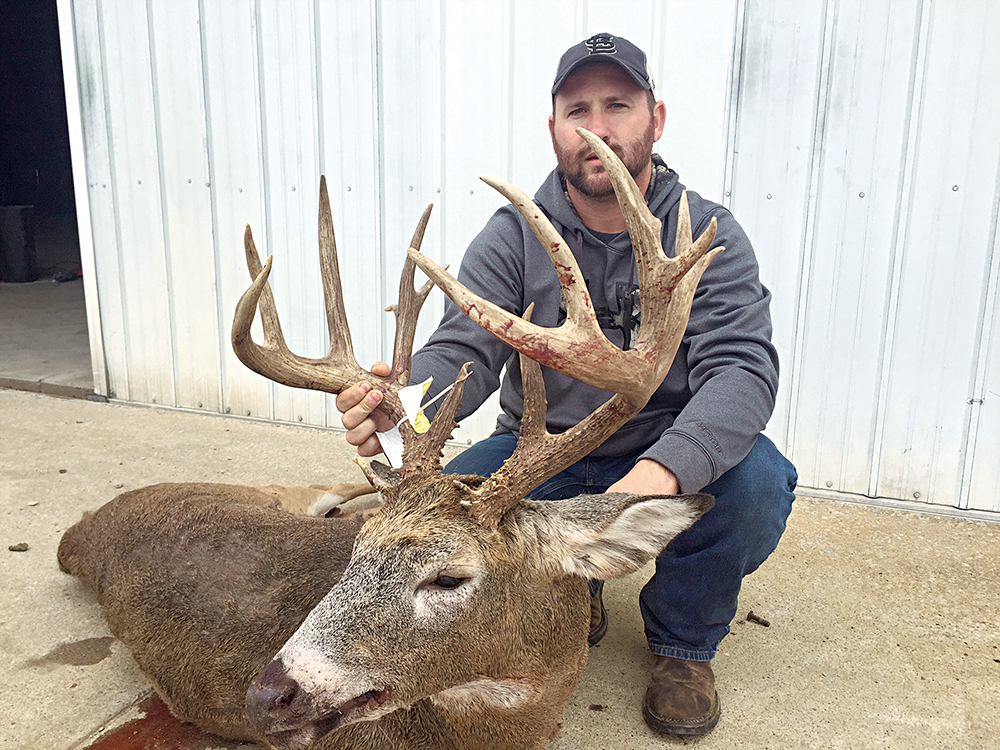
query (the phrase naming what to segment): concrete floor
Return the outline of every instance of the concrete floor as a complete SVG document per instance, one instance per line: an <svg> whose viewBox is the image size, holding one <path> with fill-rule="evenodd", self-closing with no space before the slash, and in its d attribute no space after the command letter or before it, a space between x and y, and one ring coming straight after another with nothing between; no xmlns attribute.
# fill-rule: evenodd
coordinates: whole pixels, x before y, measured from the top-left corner
<svg viewBox="0 0 1000 750"><path fill-rule="evenodd" d="M72 271L80 269L79 248L74 215L61 216L37 216L35 224L35 249L40 275L39 280L28 283L0 283L0 386L66 396L83 396L93 392L94 382L90 353L83 284L79 278L63 283L55 283L52 276L61 271Z"/></svg>
<svg viewBox="0 0 1000 750"><path fill-rule="evenodd" d="M647 730L638 713L650 661L635 600L645 574L607 583L606 598L612 621L608 636L593 650L586 673L567 706L553 750L645 748L696 745L703 750L718 748L896 748L900 750L1000 748L1000 525L800 497L779 549L745 584L737 618L714 663L723 707L722 721L713 733L699 740L666 740ZM121 491L163 480L299 484L360 480L341 435L303 428L0 390L0 597L0 662L9 664L0 688L0 748L28 750L83 748L127 720L149 718L148 686L121 645L110 636L91 593L56 567L55 552L62 530ZM161 732L157 741L132 747L236 747L203 738L170 740ZM768 628L745 619L749 610L770 621ZM23 541L28 551L7 550Z"/></svg>

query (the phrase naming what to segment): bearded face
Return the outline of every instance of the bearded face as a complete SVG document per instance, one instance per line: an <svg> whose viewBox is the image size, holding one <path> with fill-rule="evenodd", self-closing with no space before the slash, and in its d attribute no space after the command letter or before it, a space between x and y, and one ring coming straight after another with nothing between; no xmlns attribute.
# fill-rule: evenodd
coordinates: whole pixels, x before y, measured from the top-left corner
<svg viewBox="0 0 1000 750"><path fill-rule="evenodd" d="M576 132L577 127L583 127L604 140L622 161L634 179L640 181L651 167L652 144L661 136L665 115L664 103L654 101L651 91L642 88L619 66L603 61L582 66L568 77L554 97L553 114L549 121L553 145L559 166L571 187L571 194L600 203L615 200L611 182L593 151Z"/></svg>
<svg viewBox="0 0 1000 750"><path fill-rule="evenodd" d="M609 178L589 146L574 133L570 144L563 143L557 131L553 136L553 144L558 164L568 181L579 193L594 199L602 199L613 196L614 192ZM655 140L655 124L651 112L644 129L638 132L625 132L602 137L622 161L634 180L650 163L652 145Z"/></svg>

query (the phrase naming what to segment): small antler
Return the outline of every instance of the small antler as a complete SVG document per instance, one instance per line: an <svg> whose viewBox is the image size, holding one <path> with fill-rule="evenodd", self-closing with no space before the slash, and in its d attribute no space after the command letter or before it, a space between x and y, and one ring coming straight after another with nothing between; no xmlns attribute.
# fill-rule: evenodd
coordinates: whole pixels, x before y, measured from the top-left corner
<svg viewBox="0 0 1000 750"><path fill-rule="evenodd" d="M401 274L398 303L386 308L397 317L392 367L388 376L381 377L361 367L355 359L343 299L332 216L325 177L321 177L319 207L319 255L331 348L325 357L315 359L294 355L285 343L268 278L273 262L273 255L262 266L248 225L245 234L245 253L252 284L237 304L232 331L233 348L238 357L247 367L274 381L294 387L337 393L359 382L366 382L385 393L379 406L401 430L406 448L401 476L440 470L440 453L452 431L466 373L462 374L440 411L451 414L451 427L445 430L445 418L425 435L418 436L409 422L397 392L408 384L416 325L421 307L434 285L430 280L419 289L414 288L415 262L408 255ZM432 208L427 206L411 239L411 249L418 253ZM253 341L250 330L255 313L259 307L264 334L262 345Z"/></svg>
<svg viewBox="0 0 1000 750"><path fill-rule="evenodd" d="M477 489L467 488L467 503L484 526L495 527L503 514L533 488L591 452L645 406L668 372L685 331L696 286L707 265L723 248L709 250L717 228L715 218L697 241L693 240L686 192L681 196L675 258L667 258L660 242L661 221L651 214L628 171L606 142L580 127L578 131L600 159L611 180L631 238L636 261L643 314L635 348L625 351L612 344L602 332L576 259L547 218L526 194L505 182L482 178L512 202L548 253L560 279L567 310L566 320L553 330L530 323L530 312L521 319L469 291L432 261L414 251L408 252L420 268L451 297L460 309L483 328L521 353L524 411L517 447L506 463ZM545 430L545 392L538 363L616 395L564 434L552 435Z"/></svg>

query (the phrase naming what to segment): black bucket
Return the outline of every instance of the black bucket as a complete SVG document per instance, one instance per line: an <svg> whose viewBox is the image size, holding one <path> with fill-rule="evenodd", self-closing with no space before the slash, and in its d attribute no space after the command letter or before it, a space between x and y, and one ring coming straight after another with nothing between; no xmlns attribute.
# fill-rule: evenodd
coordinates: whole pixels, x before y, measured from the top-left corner
<svg viewBox="0 0 1000 750"><path fill-rule="evenodd" d="M35 281L39 276L34 238L33 213L34 205L0 206L0 281L15 283L23 283Z"/></svg>

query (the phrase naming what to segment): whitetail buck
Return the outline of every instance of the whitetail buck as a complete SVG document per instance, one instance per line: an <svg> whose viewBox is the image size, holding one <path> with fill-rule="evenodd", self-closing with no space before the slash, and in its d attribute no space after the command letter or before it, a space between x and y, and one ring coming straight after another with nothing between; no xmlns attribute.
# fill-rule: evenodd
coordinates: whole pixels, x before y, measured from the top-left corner
<svg viewBox="0 0 1000 750"><path fill-rule="evenodd" d="M612 177L635 249L644 311L636 347L623 352L603 337L573 255L529 197L507 184L486 180L513 202L553 259L567 300L568 320L558 329L543 329L516 317L472 295L418 251L428 212L421 220L403 272L392 374L381 378L357 366L347 330L325 181L321 183L319 244L332 348L324 359L304 359L288 352L267 283L271 259L262 267L248 229L245 246L253 283L237 307L233 344L242 362L274 381L336 393L362 379L383 390L382 407L404 434L403 468L393 471L358 460L370 482L382 492L385 506L364 524L357 518L316 518L284 512L261 490L213 485L162 485L121 495L67 532L59 549L60 564L95 588L113 633L123 641L176 716L227 737L265 741L274 746L364 750L404 748L519 750L544 747L555 735L561 707L572 692L586 661L589 604L586 579L619 577L636 570L712 506L710 496L589 495L548 503L523 499L531 489L588 453L643 407L664 377L680 342L700 275L719 248L709 252L715 224L693 243L686 200L682 199L676 258L666 258L660 243L660 221L653 217L621 162L599 138L580 130ZM414 266L422 268L475 321L522 353L525 408L517 449L491 478L442 475L439 457L452 431L467 372L463 369L427 432L419 435L404 418L397 391L407 384L416 317L432 283L413 288ZM615 394L575 428L554 436L545 430L545 397L538 362ZM265 343L254 344L248 330L259 305Z"/></svg>

